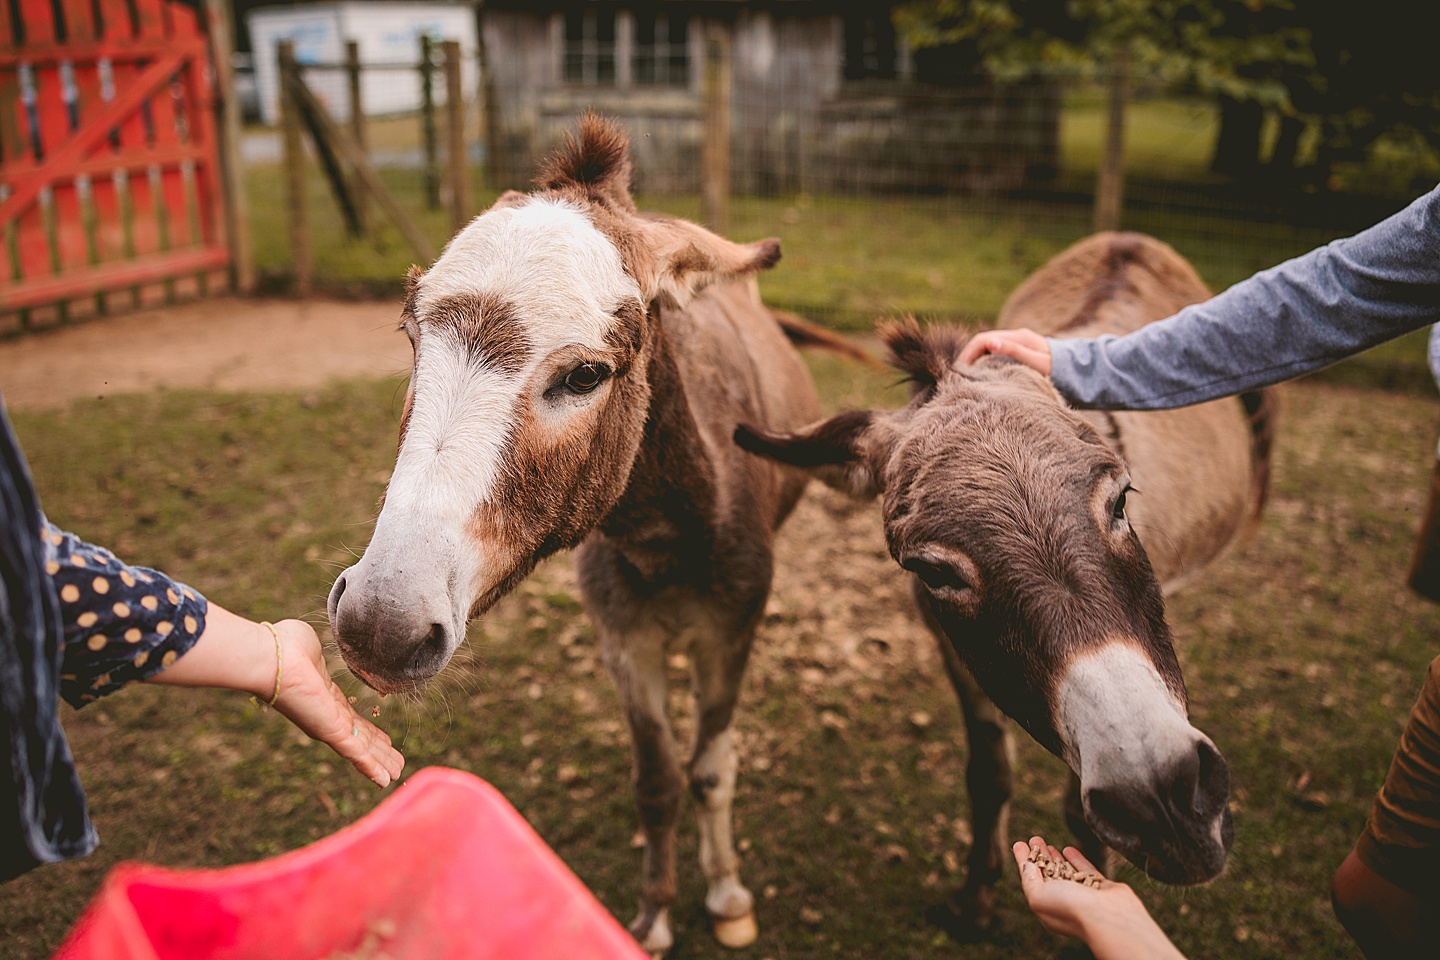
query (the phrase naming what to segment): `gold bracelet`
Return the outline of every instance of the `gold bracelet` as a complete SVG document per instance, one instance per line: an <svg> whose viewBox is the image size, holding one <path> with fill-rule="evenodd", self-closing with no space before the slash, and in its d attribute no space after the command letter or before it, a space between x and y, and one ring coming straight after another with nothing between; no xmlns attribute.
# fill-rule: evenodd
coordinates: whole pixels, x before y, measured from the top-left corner
<svg viewBox="0 0 1440 960"><path fill-rule="evenodd" d="M263 702L254 696L250 697L253 704L260 707L273 707L277 703L280 690L281 677L283 672L283 652L280 639L277 631L273 624L267 621L262 621L261 625L269 630L275 642L277 666L274 690L272 696L268 701Z"/></svg>

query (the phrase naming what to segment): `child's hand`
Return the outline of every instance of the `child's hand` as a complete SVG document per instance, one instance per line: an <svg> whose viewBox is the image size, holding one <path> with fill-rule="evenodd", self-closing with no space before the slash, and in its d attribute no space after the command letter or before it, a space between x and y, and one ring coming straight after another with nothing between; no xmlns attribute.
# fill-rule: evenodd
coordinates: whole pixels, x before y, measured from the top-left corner
<svg viewBox="0 0 1440 960"><path fill-rule="evenodd" d="M1064 879L1046 880L1038 866L1030 861L1031 851L1046 848L1045 841L1039 836L1031 838L1030 845L1017 841L1011 848L1021 874L1022 889L1030 906L1045 928L1054 933L1080 938L1088 944L1097 960L1184 959L1150 916L1139 899L1127 885L1106 880L1097 888ZM1066 847L1062 857L1080 872L1100 873L1076 848ZM1061 851L1049 846L1050 857L1062 859Z"/></svg>
<svg viewBox="0 0 1440 960"><path fill-rule="evenodd" d="M1018 361L1047 376L1051 373L1052 363L1051 351L1045 336L1027 328L1010 329L985 331L974 336L963 347L958 359L960 366L968 366L987 354L1004 356Z"/></svg>
<svg viewBox="0 0 1440 960"><path fill-rule="evenodd" d="M276 709L312 738L325 743L338 754L353 763L360 772L383 788L400 775L405 759L392 745L389 736L357 713L343 692L330 677L315 630L306 622L298 620L286 620L275 624L284 652L284 663Z"/></svg>

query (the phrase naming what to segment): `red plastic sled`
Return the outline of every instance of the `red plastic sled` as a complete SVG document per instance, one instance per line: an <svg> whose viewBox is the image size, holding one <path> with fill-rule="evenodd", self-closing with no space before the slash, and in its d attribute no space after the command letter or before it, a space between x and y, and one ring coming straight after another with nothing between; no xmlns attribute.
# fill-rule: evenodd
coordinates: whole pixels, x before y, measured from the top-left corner
<svg viewBox="0 0 1440 960"><path fill-rule="evenodd" d="M319 960L355 951L400 960L577 960L590 957L646 960L647 955L496 789L474 775L442 768L420 770L366 817L326 839L275 859L218 870L170 870L128 863L115 868L55 959L60 960Z"/></svg>

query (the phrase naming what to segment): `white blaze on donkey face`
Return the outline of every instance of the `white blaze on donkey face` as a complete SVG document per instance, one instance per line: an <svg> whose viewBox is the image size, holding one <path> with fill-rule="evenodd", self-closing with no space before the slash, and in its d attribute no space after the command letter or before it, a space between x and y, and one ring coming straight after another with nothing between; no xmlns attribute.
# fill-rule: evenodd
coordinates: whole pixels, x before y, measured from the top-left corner
<svg viewBox="0 0 1440 960"><path fill-rule="evenodd" d="M331 619L346 660L370 683L394 689L427 679L443 667L462 637L472 604L511 572L508 559L466 533L469 520L495 496L521 416L536 405L522 403L552 355L561 350L603 353L620 305L640 298L640 289L625 270L616 247L578 206L538 197L519 205L497 207L478 217L452 240L436 264L418 281L413 303L416 356L408 417L396 464L370 545L361 560L341 576L331 593ZM479 298L505 306L505 315L490 321L517 326L510 338L524 344L516 364L495 363L474 349L476 330L459 330L451 323L428 322L449 298ZM561 431L583 405L573 404L540 420L532 429ZM475 317L474 326L482 328L487 318Z"/></svg>
<svg viewBox="0 0 1440 960"><path fill-rule="evenodd" d="M492 293L516 305L539 355L547 352L544 347L583 341L599 347L613 322L612 312L626 299L639 299L639 287L625 271L616 247L579 207L559 200L535 197L520 205L493 209L476 218L449 243L437 262L420 281L419 313L423 318L425 306L449 295Z"/></svg>
<svg viewBox="0 0 1440 960"><path fill-rule="evenodd" d="M1079 775L1086 817L1100 839L1140 864L1147 857L1162 863L1197 859L1214 864L1210 876L1222 867L1228 847L1228 772L1213 742L1189 723L1184 705L1140 648L1121 640L1079 653L1067 666L1056 686L1055 713L1066 762ZM1188 850L1172 839L1176 833L1192 838ZM1184 871L1176 870L1176 877L1159 877L1174 882L1187 880ZM1205 865L1193 873L1204 876Z"/></svg>

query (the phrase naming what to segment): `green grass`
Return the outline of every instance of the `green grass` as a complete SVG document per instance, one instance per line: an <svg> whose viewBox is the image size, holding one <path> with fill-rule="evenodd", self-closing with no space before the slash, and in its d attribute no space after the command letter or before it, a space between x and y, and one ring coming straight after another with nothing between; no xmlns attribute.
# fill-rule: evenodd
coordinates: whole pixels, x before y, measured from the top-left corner
<svg viewBox="0 0 1440 960"><path fill-rule="evenodd" d="M993 319L1009 290L1050 256L1089 232L1089 209L1083 204L1020 202L967 196L855 198L801 195L768 198L734 197L729 234L739 240L775 235L784 241L785 260L761 281L769 300L844 328L866 329L876 315L908 311L943 318ZM1330 232L1237 221L1231 211L1198 209L1189 204L1129 211L1126 226L1154 234L1182 249L1216 290L1334 236ZM1206 169L1216 121L1213 105L1193 98L1140 99L1130 107L1127 141L1128 168L1134 177L1169 183L1210 182ZM415 255L392 228L383 229L379 243L347 239L334 202L317 171L312 169L308 194L317 286L333 293L394 295ZM285 288L292 273L283 176L276 165L258 165L246 171L258 265L271 288ZM1104 105L1091 89L1070 94L1060 122L1064 178L1084 191L1090 188L1103 139ZM419 171L385 170L382 175L438 249L452 233L445 212L423 209ZM392 148L419 141L414 117L373 124L372 142ZM701 214L698 197L651 196L639 198L641 206L698 220ZM480 184L477 170L474 207L479 211L494 198Z"/></svg>
<svg viewBox="0 0 1440 960"><path fill-rule="evenodd" d="M1089 232L1089 211L1082 206L988 199L895 197L853 199L799 195L771 198L737 197L732 201L730 235L738 240L780 236L785 259L761 278L762 291L770 302L844 329L868 329L876 317L909 312L945 319L993 320L1009 291L1046 260ZM1212 287L1219 290L1260 269L1332 238L1330 232L1271 224L1237 223L1225 216L1141 210L1126 225L1166 239L1192 260ZM335 294L396 296L415 255L391 228L384 231L380 243L346 238L336 206L316 174L309 193L317 289ZM256 167L249 171L257 263L272 289L288 284L291 265L283 184L276 169ZM643 208L699 220L699 200L693 197L649 196L638 198ZM409 206L438 250L451 235L444 211L423 211L417 201ZM401 197L419 197L419 172L387 170L385 177ZM477 209L494 198L477 190Z"/></svg>
<svg viewBox="0 0 1440 960"><path fill-rule="evenodd" d="M1130 175L1175 181L1206 182L1210 180L1209 166L1218 123L1218 108L1213 100L1184 97L1136 99L1127 106L1125 150L1126 171ZM1107 105L1099 88L1068 93L1062 113L1060 133L1064 171L1068 176L1093 177L1098 169L1106 135Z"/></svg>
<svg viewBox="0 0 1440 960"><path fill-rule="evenodd" d="M1227 874L1204 889L1174 890L1123 873L1191 957L1309 959L1356 955L1328 910L1327 879L1358 831L1440 632L1440 611L1409 596L1401 585L1434 446L1435 401L1310 383L1286 389L1271 505L1258 531L1169 605L1197 725L1212 735L1232 765L1237 841ZM1041 931L1010 880L999 891L1000 926L991 941L960 947L925 922L923 913L955 880L946 863L964 855L963 728L934 650L909 608L903 576L885 552L874 507L812 491L778 543L776 596L764 622L738 719L744 768L736 808L746 879L759 897L760 942L736 955L720 950L706 932L692 818L682 816L676 957L967 957L983 960L1052 954L1059 942ZM319 615L330 580L365 539L392 458L401 386L393 380L336 384L309 406L298 396L173 392L78 403L64 411L14 416L47 509L57 522L200 587L214 600L252 616ZM199 867L252 861L303 845L354 821L383 796L338 760L236 694L137 687L64 717L103 842L97 855L80 863L45 867L7 886L0 898L0 942L16 960L49 956L108 868L124 858ZM629 759L615 695L597 664L593 636L577 609L571 564L563 557L546 565L471 631L465 652L421 702L385 702L382 719L415 768L438 763L473 771L496 783L608 906L628 921L638 894L639 854L630 848ZM1061 836L1059 763L1021 739L1012 833ZM887 378L823 356L813 362L828 406L900 402ZM918 729L907 718L923 711L935 721Z"/></svg>

